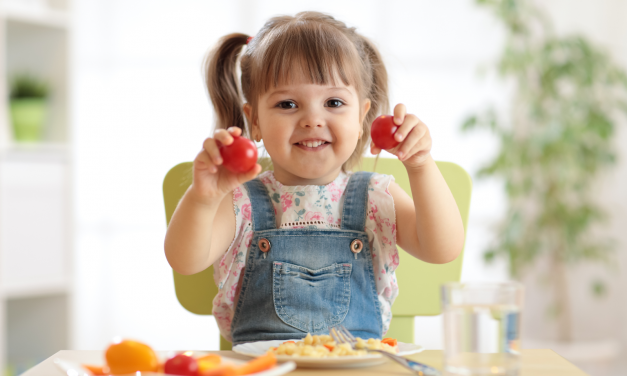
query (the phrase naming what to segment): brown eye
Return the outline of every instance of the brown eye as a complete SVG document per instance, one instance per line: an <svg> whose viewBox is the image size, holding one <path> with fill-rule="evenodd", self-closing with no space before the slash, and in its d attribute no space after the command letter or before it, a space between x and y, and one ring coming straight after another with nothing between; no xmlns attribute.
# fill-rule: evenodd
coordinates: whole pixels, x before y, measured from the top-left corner
<svg viewBox="0 0 627 376"><path fill-rule="evenodd" d="M282 109L292 109L296 108L296 104L294 102L288 101L283 101L278 104L278 107Z"/></svg>
<svg viewBox="0 0 627 376"><path fill-rule="evenodd" d="M327 107L340 107L345 104L341 101L337 99L332 99L327 101Z"/></svg>

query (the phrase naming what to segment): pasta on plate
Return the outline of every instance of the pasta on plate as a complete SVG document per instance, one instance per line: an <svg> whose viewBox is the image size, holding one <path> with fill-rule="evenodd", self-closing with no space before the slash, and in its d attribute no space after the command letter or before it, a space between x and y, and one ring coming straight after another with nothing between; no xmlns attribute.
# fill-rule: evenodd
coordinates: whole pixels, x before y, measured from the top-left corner
<svg viewBox="0 0 627 376"><path fill-rule="evenodd" d="M285 355L297 357L328 358L348 356L363 356L368 354L367 350L383 350L394 354L398 352L398 347L390 345L391 342L386 343L379 339L372 338L365 340L358 337L354 349L347 343L341 344L337 344L330 335L311 335L309 332L306 337L299 341L286 341L276 347L272 347L268 350L276 355Z"/></svg>

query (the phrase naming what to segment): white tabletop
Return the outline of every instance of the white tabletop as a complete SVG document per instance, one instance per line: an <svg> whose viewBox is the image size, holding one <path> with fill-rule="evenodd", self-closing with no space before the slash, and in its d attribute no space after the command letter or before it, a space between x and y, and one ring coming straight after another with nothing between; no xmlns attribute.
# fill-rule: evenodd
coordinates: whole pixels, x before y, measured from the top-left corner
<svg viewBox="0 0 627 376"><path fill-rule="evenodd" d="M527 349L522 352L521 364L522 362L521 376L586 376L588 375L550 349ZM66 374L53 363L54 359L58 358L82 364L103 365L104 361L103 350L62 350L21 375L26 376L62 376ZM320 374L330 376L369 375L377 376L393 374L398 375L412 375L412 373L393 362L387 361L383 364L366 368L348 369L330 369L326 370L316 369L298 369L288 374L292 376ZM442 370L442 351L436 350L427 350L416 354L407 357ZM230 351L210 351L230 358L248 360L249 358ZM156 352L159 356L163 357L170 352Z"/></svg>

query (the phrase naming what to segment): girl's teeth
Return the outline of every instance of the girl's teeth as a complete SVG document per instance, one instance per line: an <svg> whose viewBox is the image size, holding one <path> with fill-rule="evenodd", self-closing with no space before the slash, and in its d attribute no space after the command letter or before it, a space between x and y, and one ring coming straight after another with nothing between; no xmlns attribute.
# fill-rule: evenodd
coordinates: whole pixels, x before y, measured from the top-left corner
<svg viewBox="0 0 627 376"><path fill-rule="evenodd" d="M305 142L301 142L302 145L309 147L317 147L324 143L322 141L310 142L312 141L309 141Z"/></svg>

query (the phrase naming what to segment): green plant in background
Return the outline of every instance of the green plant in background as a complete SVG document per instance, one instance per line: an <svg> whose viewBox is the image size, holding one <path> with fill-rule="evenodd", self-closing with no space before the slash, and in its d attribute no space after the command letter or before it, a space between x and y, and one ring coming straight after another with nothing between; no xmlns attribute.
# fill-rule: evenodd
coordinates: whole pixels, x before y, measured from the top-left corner
<svg viewBox="0 0 627 376"><path fill-rule="evenodd" d="M618 115L627 112L627 76L603 51L581 36L556 37L546 16L525 0L475 0L478 4L492 11L505 27L506 37L502 53L496 66L499 76L514 86L506 117L494 109L488 109L468 117L463 123L462 130L482 128L491 131L501 143L497 155L480 169L477 177L495 177L504 180L508 202L505 219L499 228L494 244L484 254L486 262L502 256L508 260L512 276L516 278L542 259L551 263L549 279L555 303L551 310L556 315L559 340L571 341L571 310L568 292L567 267L578 262L611 260L611 240L592 236L589 231L604 219L604 213L596 203L592 188L602 169L615 163L613 140ZM591 285L591 292L604 293L605 286L597 281Z"/></svg>
<svg viewBox="0 0 627 376"><path fill-rule="evenodd" d="M48 85L43 81L38 79L31 75L25 74L19 74L12 80L10 90L10 106L12 125L15 140L19 142L34 142L41 141L43 136L43 127L47 112L47 100L49 93Z"/></svg>
<svg viewBox="0 0 627 376"><path fill-rule="evenodd" d="M21 74L14 77L11 83L10 92L10 99L41 98L47 98L49 91L48 85L44 81L40 80L29 74Z"/></svg>

